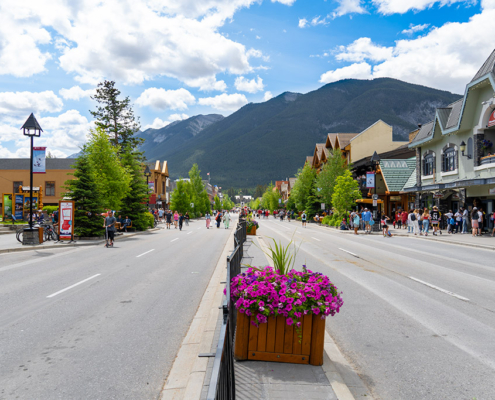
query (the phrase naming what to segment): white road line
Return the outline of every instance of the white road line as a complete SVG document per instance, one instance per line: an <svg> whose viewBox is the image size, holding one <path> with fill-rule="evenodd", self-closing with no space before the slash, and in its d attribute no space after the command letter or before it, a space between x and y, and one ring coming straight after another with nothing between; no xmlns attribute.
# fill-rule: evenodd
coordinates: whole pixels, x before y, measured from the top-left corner
<svg viewBox="0 0 495 400"><path fill-rule="evenodd" d="M172 240L170 241L173 242L179 239L180 238L176 238Z"/></svg>
<svg viewBox="0 0 495 400"><path fill-rule="evenodd" d="M338 249L341 250L347 253L359 258L359 256L351 252L341 248Z"/></svg>
<svg viewBox="0 0 495 400"><path fill-rule="evenodd" d="M197 228L198 230L202 228L200 227Z"/></svg>
<svg viewBox="0 0 495 400"><path fill-rule="evenodd" d="M317 241L321 241L321 240L314 237L310 237L313 239Z"/></svg>
<svg viewBox="0 0 495 400"><path fill-rule="evenodd" d="M150 250L135 257L140 257L153 251L155 250L153 249Z"/></svg>
<svg viewBox="0 0 495 400"><path fill-rule="evenodd" d="M102 274L97 274L90 277L79 282L66 288L47 296L47 298L51 298L66 291L75 287L92 279L96 277L101 275Z"/></svg>
<svg viewBox="0 0 495 400"><path fill-rule="evenodd" d="M409 278L415 281L434 289L454 297L464 301L470 301L469 299L452 292L426 282L416 278L409 276Z"/></svg>
<svg viewBox="0 0 495 400"><path fill-rule="evenodd" d="M193 231L189 232L188 231L187 235L191 234L192 232Z"/></svg>

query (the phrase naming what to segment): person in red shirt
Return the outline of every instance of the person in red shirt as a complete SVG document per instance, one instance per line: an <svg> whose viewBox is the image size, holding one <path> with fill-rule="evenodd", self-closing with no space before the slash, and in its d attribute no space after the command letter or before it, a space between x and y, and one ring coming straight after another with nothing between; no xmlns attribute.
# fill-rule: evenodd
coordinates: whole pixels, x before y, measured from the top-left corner
<svg viewBox="0 0 495 400"><path fill-rule="evenodd" d="M401 222L403 227L405 228L407 227L408 215L407 211L404 210L401 214Z"/></svg>

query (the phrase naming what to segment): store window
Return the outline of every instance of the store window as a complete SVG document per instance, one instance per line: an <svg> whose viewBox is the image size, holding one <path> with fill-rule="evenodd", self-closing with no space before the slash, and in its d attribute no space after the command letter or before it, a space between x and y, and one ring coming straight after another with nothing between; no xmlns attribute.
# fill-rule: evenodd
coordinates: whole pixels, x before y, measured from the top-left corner
<svg viewBox="0 0 495 400"><path fill-rule="evenodd" d="M14 181L13 184L13 193L19 193L19 188L23 186L23 182L21 181Z"/></svg>
<svg viewBox="0 0 495 400"><path fill-rule="evenodd" d="M45 182L45 196L55 196L55 182L53 181L49 181Z"/></svg>
<svg viewBox="0 0 495 400"><path fill-rule="evenodd" d="M434 167L435 159L434 153L430 153L425 155L423 162L423 176L428 176L433 175L434 171Z"/></svg>
<svg viewBox="0 0 495 400"><path fill-rule="evenodd" d="M160 193L164 194L166 193L165 186L165 181L162 180L162 192Z"/></svg>
<svg viewBox="0 0 495 400"><path fill-rule="evenodd" d="M457 168L457 152L454 147L449 147L445 149L444 149L442 161L442 172L448 172L455 171Z"/></svg>

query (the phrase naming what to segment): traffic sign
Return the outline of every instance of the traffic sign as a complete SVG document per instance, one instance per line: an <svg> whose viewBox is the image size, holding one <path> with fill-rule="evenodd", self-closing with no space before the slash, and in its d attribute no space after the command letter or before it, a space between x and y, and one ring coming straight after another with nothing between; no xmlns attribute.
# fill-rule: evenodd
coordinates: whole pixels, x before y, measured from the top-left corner
<svg viewBox="0 0 495 400"><path fill-rule="evenodd" d="M373 202L373 207L376 207L377 205L377 200L374 199Z"/></svg>

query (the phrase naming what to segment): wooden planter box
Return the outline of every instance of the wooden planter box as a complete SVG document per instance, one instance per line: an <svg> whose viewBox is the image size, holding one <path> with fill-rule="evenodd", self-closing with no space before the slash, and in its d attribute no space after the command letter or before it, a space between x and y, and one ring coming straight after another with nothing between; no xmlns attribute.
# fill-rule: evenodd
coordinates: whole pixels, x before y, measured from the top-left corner
<svg viewBox="0 0 495 400"><path fill-rule="evenodd" d="M256 230L257 230L255 226L254 226L250 229L246 228L247 235L256 235Z"/></svg>
<svg viewBox="0 0 495 400"><path fill-rule="evenodd" d="M298 337L295 326L286 325L286 318L282 316L274 317L269 317L267 323L260 324L258 328L251 324L255 317L249 317L242 313L237 312L237 321L235 339L234 357L238 360L252 360L319 365L323 364L324 337L325 331L325 320L319 315L310 314L303 316L301 328L302 340Z"/></svg>

